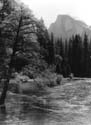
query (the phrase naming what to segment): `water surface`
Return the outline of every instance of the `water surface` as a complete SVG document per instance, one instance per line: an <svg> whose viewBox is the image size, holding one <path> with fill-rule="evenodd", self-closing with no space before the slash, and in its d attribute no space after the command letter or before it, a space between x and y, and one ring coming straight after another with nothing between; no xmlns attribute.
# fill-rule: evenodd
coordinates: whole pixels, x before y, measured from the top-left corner
<svg viewBox="0 0 91 125"><path fill-rule="evenodd" d="M88 80L80 80L68 82L63 85L57 86L49 90L50 93L48 94L42 95L38 97L34 96L36 95L30 97L28 96L24 96L24 97L20 95L16 95L9 92L7 96L6 105L6 109L4 109L0 110L0 125L91 125L91 81L90 79ZM37 97L37 102L36 100Z"/></svg>

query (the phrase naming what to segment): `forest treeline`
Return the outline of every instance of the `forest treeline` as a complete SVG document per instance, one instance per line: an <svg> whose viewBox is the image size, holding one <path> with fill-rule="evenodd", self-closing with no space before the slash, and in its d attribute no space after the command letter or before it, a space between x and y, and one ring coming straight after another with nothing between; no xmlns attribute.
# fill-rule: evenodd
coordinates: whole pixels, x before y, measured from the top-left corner
<svg viewBox="0 0 91 125"><path fill-rule="evenodd" d="M55 56L55 55L59 55L61 56L63 61L61 61L67 64L65 65L69 65L69 69L71 73L72 72L75 76L80 77L91 77L91 67L90 69L91 65L91 40L89 39L87 34L85 32L84 37L82 37L78 34L74 35L67 40L68 39L64 40L61 38L59 38L53 41L54 37L53 38L53 34L51 34L51 40L52 44L51 42L52 45L50 45L54 48L53 52L54 50L54 58ZM53 56L53 55L51 56L52 58Z"/></svg>

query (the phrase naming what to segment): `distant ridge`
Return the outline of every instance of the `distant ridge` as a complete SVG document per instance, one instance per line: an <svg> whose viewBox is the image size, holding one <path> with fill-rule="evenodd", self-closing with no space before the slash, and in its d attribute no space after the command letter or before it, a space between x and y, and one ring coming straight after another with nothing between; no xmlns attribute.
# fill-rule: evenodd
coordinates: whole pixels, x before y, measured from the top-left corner
<svg viewBox="0 0 91 125"><path fill-rule="evenodd" d="M85 23L82 21L75 19L72 17L68 15L58 15L56 21L50 25L49 29L48 30L50 34L52 32L53 33L55 38L59 38L62 37L64 39L69 38L73 35L78 34L82 36L83 36L85 32L86 32L89 37L91 37L91 27L90 27Z"/></svg>

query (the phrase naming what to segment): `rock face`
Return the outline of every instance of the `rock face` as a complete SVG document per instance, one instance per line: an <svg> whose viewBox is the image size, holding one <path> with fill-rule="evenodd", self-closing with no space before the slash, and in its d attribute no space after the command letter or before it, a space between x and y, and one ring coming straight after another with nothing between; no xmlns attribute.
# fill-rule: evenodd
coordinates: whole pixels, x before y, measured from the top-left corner
<svg viewBox="0 0 91 125"><path fill-rule="evenodd" d="M64 38L68 38L72 36L72 35L79 34L82 36L83 36L85 32L87 33L90 38L91 34L91 28L83 22L79 20L77 20L71 17L72 16L64 15L58 15L58 16L55 22L51 24L48 30L49 30L49 33L53 32L53 33L55 37L56 38L60 38L60 37Z"/></svg>

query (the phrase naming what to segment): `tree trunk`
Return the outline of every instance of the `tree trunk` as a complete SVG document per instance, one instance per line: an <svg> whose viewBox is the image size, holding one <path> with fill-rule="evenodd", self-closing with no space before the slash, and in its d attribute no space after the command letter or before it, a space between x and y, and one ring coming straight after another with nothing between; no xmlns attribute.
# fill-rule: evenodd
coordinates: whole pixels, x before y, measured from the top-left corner
<svg viewBox="0 0 91 125"><path fill-rule="evenodd" d="M3 90L0 98L0 105L4 105L5 103L5 101L7 93L8 87L9 79L5 81L4 84Z"/></svg>
<svg viewBox="0 0 91 125"><path fill-rule="evenodd" d="M11 75L11 69L9 68L6 74L6 78L5 79L3 88L0 99L0 104L2 107L5 103L6 96L7 94L9 82Z"/></svg>

